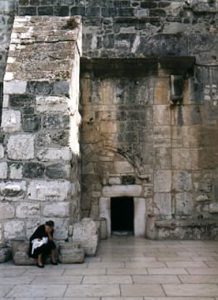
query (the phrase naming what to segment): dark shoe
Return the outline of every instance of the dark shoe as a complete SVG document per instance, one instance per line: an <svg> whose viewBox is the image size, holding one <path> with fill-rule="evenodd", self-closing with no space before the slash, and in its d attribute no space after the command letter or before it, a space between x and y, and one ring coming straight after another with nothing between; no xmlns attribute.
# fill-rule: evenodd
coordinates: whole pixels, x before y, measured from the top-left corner
<svg viewBox="0 0 218 300"><path fill-rule="evenodd" d="M37 263L36 266L39 268L44 268L44 265L43 264L41 265Z"/></svg>
<svg viewBox="0 0 218 300"><path fill-rule="evenodd" d="M54 265L58 265L58 263L53 261L51 261L51 264Z"/></svg>

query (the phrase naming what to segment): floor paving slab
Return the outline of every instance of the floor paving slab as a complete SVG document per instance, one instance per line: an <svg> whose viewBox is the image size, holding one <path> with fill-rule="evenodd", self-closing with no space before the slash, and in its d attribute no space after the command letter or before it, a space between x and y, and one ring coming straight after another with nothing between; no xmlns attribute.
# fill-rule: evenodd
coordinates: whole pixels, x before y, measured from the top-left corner
<svg viewBox="0 0 218 300"><path fill-rule="evenodd" d="M27 276L21 276L13 277L13 278L9 276L8 277L4 277L0 278L0 285L9 285L13 282L14 285L23 284L30 284L33 280L35 276L31 275Z"/></svg>
<svg viewBox="0 0 218 300"><path fill-rule="evenodd" d="M44 269L39 269L35 266L15 266L11 261L0 265L0 300L121 300L218 300L218 242L200 241L153 241L129 237L120 237L101 241L97 256L87 258L85 263L81 265L69 265L59 264L58 266L46 265Z"/></svg>
<svg viewBox="0 0 218 300"><path fill-rule="evenodd" d="M204 298L200 297L144 297L144 300L215 300L215 298L213 297L202 297Z"/></svg>
<svg viewBox="0 0 218 300"><path fill-rule="evenodd" d="M0 270L0 281L2 277L3 278L7 277L11 278L15 278L19 276L23 276L26 271L27 270L23 271L25 270L18 270L10 269L10 268L6 270L4 269L5 270Z"/></svg>
<svg viewBox="0 0 218 300"><path fill-rule="evenodd" d="M124 268L122 269L108 269L107 272L108 275L141 275L139 274L144 275L148 274L147 270L144 268Z"/></svg>
<svg viewBox="0 0 218 300"><path fill-rule="evenodd" d="M47 285L55 284L59 284L57 285L64 284L79 284L82 282L83 276L48 276L42 275L44 276L37 276L39 275L35 276L34 280L32 280L32 284L34 285L38 284L37 285L45 284L45 281Z"/></svg>
<svg viewBox="0 0 218 300"><path fill-rule="evenodd" d="M194 275L218 275L218 268L212 268L206 267L204 268L186 268L186 270L187 270L189 274Z"/></svg>
<svg viewBox="0 0 218 300"><path fill-rule="evenodd" d="M214 297L218 296L218 285L214 284L163 284L163 288L167 296L175 296L173 297L180 296L188 296L199 297L197 296L206 297Z"/></svg>
<svg viewBox="0 0 218 300"><path fill-rule="evenodd" d="M148 268L148 273L150 274L154 274L152 275L157 274L158 276L158 274L175 275L184 274L188 274L188 272L184 269L186 268L169 268L165 267L167 268Z"/></svg>
<svg viewBox="0 0 218 300"><path fill-rule="evenodd" d="M41 298L37 297L31 296L33 297L31 297L25 298L27 297L23 298L24 297L20 298L12 298L15 300L46 300L46 298L39 297ZM4 298L4 300L8 300L8 298Z"/></svg>
<svg viewBox="0 0 218 300"><path fill-rule="evenodd" d="M8 294L7 296L10 297L16 297L25 298L30 297L28 298L35 297L62 297L64 294L66 290L67 286L65 285L20 285L16 285Z"/></svg>
<svg viewBox="0 0 218 300"><path fill-rule="evenodd" d="M163 268L167 266L164 263L160 262L152 262L146 261L148 262L127 262L126 265L127 268L142 268L142 267L146 268L150 267L148 268Z"/></svg>
<svg viewBox="0 0 218 300"><path fill-rule="evenodd" d="M180 283L180 281L178 277L173 275L138 275L134 275L133 278L133 282L137 284L154 284L173 283Z"/></svg>
<svg viewBox="0 0 218 300"><path fill-rule="evenodd" d="M66 269L63 274L65 276L81 275L85 276L83 275L106 275L106 269L104 268L100 269L85 269L87 270L81 269L83 270L77 269Z"/></svg>
<svg viewBox="0 0 218 300"><path fill-rule="evenodd" d="M182 283L217 283L218 285L218 275L178 275L179 278Z"/></svg>
<svg viewBox="0 0 218 300"><path fill-rule="evenodd" d="M51 297L53 298L46 298L46 300L87 300L85 299L90 300L99 300L102 298L98 297L69 297L71 298L67 297L55 298Z"/></svg>
<svg viewBox="0 0 218 300"><path fill-rule="evenodd" d="M107 275L105 276L84 276L82 283L85 284L132 284L132 280L131 276L119 276L111 275Z"/></svg>
<svg viewBox="0 0 218 300"><path fill-rule="evenodd" d="M162 289L161 285L154 284L146 285L141 285L136 284L132 285L121 285L121 296L131 297L138 296L163 296L165 295Z"/></svg>
<svg viewBox="0 0 218 300"><path fill-rule="evenodd" d="M125 267L125 263L123 262L107 262L109 263L103 262L100 262L96 263L89 263L88 265L88 269L93 268L97 269L100 268L98 269L103 268L123 268Z"/></svg>
<svg viewBox="0 0 218 300"><path fill-rule="evenodd" d="M176 268L183 267L181 268L190 267L188 268L193 267L207 267L207 266L204 262L198 261L198 262L182 261L175 261L173 262L166 262L167 266L167 267L172 268Z"/></svg>
<svg viewBox="0 0 218 300"><path fill-rule="evenodd" d="M65 297L95 297L114 296L119 296L120 294L120 292L119 285L101 285L97 284L95 285L69 285L65 294Z"/></svg>
<svg viewBox="0 0 218 300"><path fill-rule="evenodd" d="M13 285L0 285L0 297L2 297L6 296L13 287Z"/></svg>
<svg viewBox="0 0 218 300"><path fill-rule="evenodd" d="M102 297L102 300L143 300L143 297Z"/></svg>

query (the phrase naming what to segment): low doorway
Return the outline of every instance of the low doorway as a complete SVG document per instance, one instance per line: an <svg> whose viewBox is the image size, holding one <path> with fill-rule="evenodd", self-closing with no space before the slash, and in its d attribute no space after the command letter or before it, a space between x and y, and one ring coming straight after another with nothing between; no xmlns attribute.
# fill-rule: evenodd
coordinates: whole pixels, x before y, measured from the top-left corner
<svg viewBox="0 0 218 300"><path fill-rule="evenodd" d="M111 230L112 234L127 235L134 234L134 201L133 197L112 197L111 200Z"/></svg>

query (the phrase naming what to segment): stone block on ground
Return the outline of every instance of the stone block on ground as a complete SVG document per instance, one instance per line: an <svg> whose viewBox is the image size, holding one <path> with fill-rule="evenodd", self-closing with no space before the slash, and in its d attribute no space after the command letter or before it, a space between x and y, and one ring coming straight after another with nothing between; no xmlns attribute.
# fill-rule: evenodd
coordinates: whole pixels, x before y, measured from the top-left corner
<svg viewBox="0 0 218 300"><path fill-rule="evenodd" d="M9 247L2 245L0 245L0 263L3 263L8 261L9 259L10 261L11 255L11 249Z"/></svg>
<svg viewBox="0 0 218 300"><path fill-rule="evenodd" d="M28 256L29 242L25 241L13 241L12 244L12 257L15 265L31 265L35 264L35 260L32 258L31 258Z"/></svg>
<svg viewBox="0 0 218 300"><path fill-rule="evenodd" d="M64 264L83 263L84 261L85 256L85 252L83 248L81 248L81 245L77 243L69 242L64 242L66 243L61 243L59 249L59 258L60 262Z"/></svg>
<svg viewBox="0 0 218 300"><path fill-rule="evenodd" d="M97 231L98 231L96 224L92 219L88 218L84 218L79 222L74 225L73 234L73 241L76 242L80 243L82 248L85 250L85 254L89 256L93 256L96 254L98 243L98 235Z"/></svg>

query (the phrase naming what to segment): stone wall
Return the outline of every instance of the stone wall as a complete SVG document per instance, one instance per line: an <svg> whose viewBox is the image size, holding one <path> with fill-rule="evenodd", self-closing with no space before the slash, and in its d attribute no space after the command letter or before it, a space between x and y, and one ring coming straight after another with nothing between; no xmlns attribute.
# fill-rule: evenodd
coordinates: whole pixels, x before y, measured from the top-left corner
<svg viewBox="0 0 218 300"><path fill-rule="evenodd" d="M83 18L83 55L90 57L137 57L153 55L195 55L199 57L199 61L216 62L216 49L213 50L209 44L215 44L214 38L216 31L216 18L218 7L217 1L205 0L190 0L186 1L178 0L165 1L157 0L140 1L130 0L113 0L107 1L97 0L84 0L80 1L74 0L19 0L18 15L81 15ZM204 53L208 51L211 53Z"/></svg>
<svg viewBox="0 0 218 300"><path fill-rule="evenodd" d="M78 128L80 121L80 116L78 112L79 96L79 73L81 49L81 27L80 18L16 17L13 27L6 71L4 79L2 123L2 128L0 148L0 208L1 240L6 241L12 239L23 239L28 238L36 226L48 219L53 219L56 224L56 239L67 239L69 225L78 220L79 216L80 182L79 159Z"/></svg>
<svg viewBox="0 0 218 300"><path fill-rule="evenodd" d="M83 54L81 84L81 111L83 118L81 133L82 165L82 214L93 218L106 217L110 222L110 197L123 196L133 196L135 208L139 213L142 229L137 232L138 236L145 233L152 238L215 238L217 230L216 218L217 214L217 140L218 124L217 120L218 42L216 25L218 6L217 1L207 0L170 1L154 0L112 0L108 1L96 0L18 0L17 12L20 15L56 15L60 16L81 15L83 24ZM35 145L40 148L54 147L64 139L63 135L53 136L50 131L57 129L65 130L65 119L52 113L52 117L43 116L39 134L35 134ZM34 120L25 117L25 113L20 114L18 107L12 107L9 100L10 108L14 110L12 120L21 118L23 128L34 126L41 114L39 107L33 114ZM53 171L48 172L49 163L37 158L37 162L43 169L41 178L44 183ZM69 163L61 164L58 156L54 156L55 173L60 166L63 179ZM46 102L53 101L49 92L46 96ZM71 135L71 142L78 133L74 131ZM79 216L77 204L75 213L69 215ZM11 130L11 124L6 125L4 130ZM17 131L20 132L20 127L15 125ZM8 155L7 147L4 154ZM46 84L42 89L47 90ZM41 68L39 76L43 73ZM37 97L42 96L36 92ZM7 162L7 156L3 162Z"/></svg>
<svg viewBox="0 0 218 300"><path fill-rule="evenodd" d="M115 197L134 197L135 215L135 235L146 235L152 238L215 238L217 233L217 175L217 139L212 138L218 135L217 98L216 88L217 74L217 68L206 67L202 68L195 65L195 58L183 57L159 59L138 59L128 60L116 59L112 60L100 59L83 62L81 86L82 94L81 98L83 126L81 132L82 170L82 211L84 215L96 218L100 216L106 218L108 222L108 231L110 235L110 198ZM181 77L182 83L181 94L174 95L179 85L173 79ZM140 222L142 230L138 230L137 218ZM211 79L206 80L206 76Z"/></svg>
<svg viewBox="0 0 218 300"><path fill-rule="evenodd" d="M0 2L0 53L0 82L4 81L3 80L4 73L6 62L7 54L8 46L9 48L10 35L12 27L14 16L16 9L16 4L15 0L11 0L5 1L4 0Z"/></svg>

